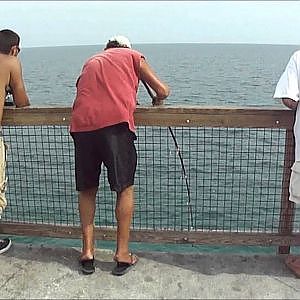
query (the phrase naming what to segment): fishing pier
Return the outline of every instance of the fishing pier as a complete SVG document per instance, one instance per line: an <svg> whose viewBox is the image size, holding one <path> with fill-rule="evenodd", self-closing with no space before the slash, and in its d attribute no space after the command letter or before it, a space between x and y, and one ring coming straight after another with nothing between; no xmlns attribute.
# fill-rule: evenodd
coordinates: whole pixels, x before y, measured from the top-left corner
<svg viewBox="0 0 300 300"><path fill-rule="evenodd" d="M294 161L293 112L286 109L264 107L224 107L180 106L144 107L137 107L135 115L138 138L136 142L138 161L135 184L135 210L131 235L131 242L171 244L181 245L250 246L277 247L277 254L266 256L250 256L210 254L139 253L141 260L135 271L126 275L128 279L109 278L108 269L112 267L111 254L100 250L98 267L107 271L105 275L98 274L102 292L96 289L90 281L76 272L76 260L79 252L73 249L45 248L17 245L0 259L10 273L4 259L9 258L15 267L24 259L28 259L34 268L50 268L53 275L62 272L63 276L51 281L56 282L57 294L54 286L41 278L36 282L50 294L30 294L28 281L15 297L52 297L70 298L90 297L101 298L244 298L294 298L300 297L300 285L284 266L283 257L290 252L290 246L300 246L300 220L295 205L288 200L290 168ZM9 180L7 196L9 204L1 221L0 234L71 239L81 239L81 234L74 179L73 142L68 131L71 108L59 107L32 107L23 109L5 108L3 126L4 138L9 147L7 172ZM116 222L114 216L115 199L107 183L106 172L103 168L97 200L97 211L95 219L96 240L114 241L116 233ZM117 285L118 280L127 288L123 295ZM66 291L70 278L74 279L75 285ZM168 127L172 128L178 147L174 143ZM102 279L111 287L111 291L105 289ZM5 285L8 289L14 278ZM168 283L173 289L165 288Z"/></svg>

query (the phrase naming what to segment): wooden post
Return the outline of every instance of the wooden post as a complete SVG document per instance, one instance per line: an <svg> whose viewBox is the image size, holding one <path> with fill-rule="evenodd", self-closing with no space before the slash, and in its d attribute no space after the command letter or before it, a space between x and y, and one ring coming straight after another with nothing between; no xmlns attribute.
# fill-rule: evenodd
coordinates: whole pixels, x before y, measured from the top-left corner
<svg viewBox="0 0 300 300"><path fill-rule="evenodd" d="M292 234L293 230L293 224L295 212L295 204L289 200L289 184L291 172L291 167L294 161L295 156L294 154L295 144L294 137L292 129L287 129L286 131L285 148L285 152L283 174L282 184L281 205L280 217L279 228L279 233L281 234L288 235ZM283 245L278 247L278 254L286 254L290 253L290 245Z"/></svg>

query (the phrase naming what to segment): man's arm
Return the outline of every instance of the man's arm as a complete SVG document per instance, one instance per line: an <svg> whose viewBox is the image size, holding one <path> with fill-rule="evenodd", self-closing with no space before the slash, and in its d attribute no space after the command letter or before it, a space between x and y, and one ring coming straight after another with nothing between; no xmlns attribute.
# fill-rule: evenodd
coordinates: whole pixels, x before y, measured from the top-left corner
<svg viewBox="0 0 300 300"><path fill-rule="evenodd" d="M11 65L10 80L9 85L11 88L14 101L16 107L22 107L29 106L30 104L29 99L26 92L24 82L23 80L22 69L20 61L16 58L14 58Z"/></svg>
<svg viewBox="0 0 300 300"><path fill-rule="evenodd" d="M282 103L287 107L293 110L296 110L298 105L298 101L292 100L294 99L286 98L282 98Z"/></svg>
<svg viewBox="0 0 300 300"><path fill-rule="evenodd" d="M3 107L4 105L6 93L5 92L5 81L2 77L0 73L0 107ZM1 121L1 117L0 119Z"/></svg>
<svg viewBox="0 0 300 300"><path fill-rule="evenodd" d="M169 87L158 78L155 73L144 59L142 57L140 65L140 79L146 82L156 94L155 100L153 102L154 105L158 105L162 104L164 99L169 96L170 92L170 91Z"/></svg>

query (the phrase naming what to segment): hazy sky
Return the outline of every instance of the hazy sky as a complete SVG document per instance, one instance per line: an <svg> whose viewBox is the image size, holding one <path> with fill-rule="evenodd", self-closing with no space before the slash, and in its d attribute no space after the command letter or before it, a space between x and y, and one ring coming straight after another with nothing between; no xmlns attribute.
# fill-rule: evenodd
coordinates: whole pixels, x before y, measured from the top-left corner
<svg viewBox="0 0 300 300"><path fill-rule="evenodd" d="M21 36L21 45L26 47L39 46L104 44L111 35L120 34L128 36L132 43L163 43L186 42L209 43L252 43L275 44L291 44L300 45L300 1L0 1L0 29L9 28L18 32Z"/></svg>

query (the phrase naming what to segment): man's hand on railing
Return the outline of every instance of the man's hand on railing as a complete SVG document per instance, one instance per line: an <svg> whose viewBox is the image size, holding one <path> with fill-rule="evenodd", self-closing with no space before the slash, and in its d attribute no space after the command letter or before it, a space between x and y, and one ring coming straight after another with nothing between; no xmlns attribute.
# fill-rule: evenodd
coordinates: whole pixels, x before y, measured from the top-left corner
<svg viewBox="0 0 300 300"><path fill-rule="evenodd" d="M293 110L296 110L298 105L298 101L292 100L294 99L286 98L282 98L282 103L287 107Z"/></svg>
<svg viewBox="0 0 300 300"><path fill-rule="evenodd" d="M153 97L152 101L152 105L155 106L159 106L164 104L164 100L159 98L160 97L155 96L157 97Z"/></svg>

